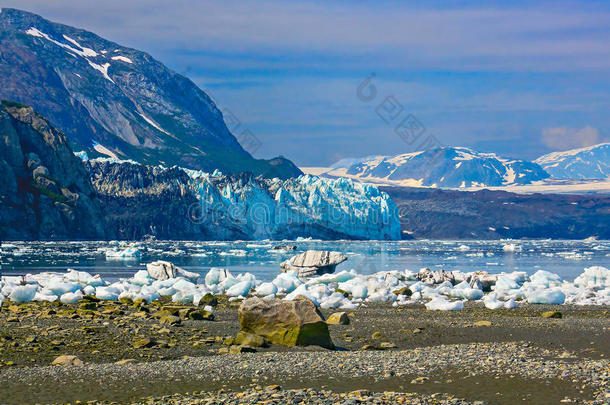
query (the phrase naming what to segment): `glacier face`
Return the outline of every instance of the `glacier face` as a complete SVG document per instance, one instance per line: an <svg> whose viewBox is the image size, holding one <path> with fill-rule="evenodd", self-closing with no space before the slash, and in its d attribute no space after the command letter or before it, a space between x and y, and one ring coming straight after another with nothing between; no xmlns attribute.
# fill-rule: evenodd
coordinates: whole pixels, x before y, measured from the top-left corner
<svg viewBox="0 0 610 405"><path fill-rule="evenodd" d="M202 221L217 223L221 226L237 226L244 229L255 239L272 239L306 237L333 239L340 238L381 240L386 239L400 239L400 227L397 208L387 194L379 191L377 187L371 185L358 183L348 179L331 180L308 175L286 180L274 179L234 178L225 176L218 172L210 174L199 171L187 171L191 179L191 185L195 191L199 202L197 217Z"/></svg>
<svg viewBox="0 0 610 405"><path fill-rule="evenodd" d="M502 158L493 153L480 153L464 147L446 147L388 157L381 157L367 161L355 163L346 169L346 174L354 178L365 181L372 181L376 180L399 184L406 181L418 186L455 187L499 186L511 184L528 184L534 181L542 180L550 176L537 164L525 161Z"/></svg>
<svg viewBox="0 0 610 405"><path fill-rule="evenodd" d="M226 175L217 170L211 173L174 167L150 166L106 159L93 159L86 162L93 185L108 211L109 226L114 229L118 237L140 238L149 233L161 239L189 238L200 239L293 239L297 238L387 240L401 239L398 211L388 194L371 185L358 183L348 179L333 180L307 175L285 180L254 177L248 174Z"/></svg>
<svg viewBox="0 0 610 405"><path fill-rule="evenodd" d="M562 152L555 152L544 155L533 161L540 165L553 177L559 179L602 179L610 177L610 143L604 143L584 148L570 150Z"/></svg>

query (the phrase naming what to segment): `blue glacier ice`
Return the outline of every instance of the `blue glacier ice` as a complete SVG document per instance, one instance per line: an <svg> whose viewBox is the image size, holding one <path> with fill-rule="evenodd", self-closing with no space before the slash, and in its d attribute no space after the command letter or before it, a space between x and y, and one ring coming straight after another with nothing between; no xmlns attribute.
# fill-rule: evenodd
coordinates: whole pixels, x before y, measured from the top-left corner
<svg viewBox="0 0 610 405"><path fill-rule="evenodd" d="M348 179L327 179L309 175L304 175L287 180L271 179L237 178L225 176L217 171L211 174L199 171L185 170L190 177L199 200L198 217L202 221L214 223L219 227L240 228L253 239L293 239L300 237L387 240L400 239L400 226L397 209L387 193L382 192L375 186L354 182Z"/></svg>

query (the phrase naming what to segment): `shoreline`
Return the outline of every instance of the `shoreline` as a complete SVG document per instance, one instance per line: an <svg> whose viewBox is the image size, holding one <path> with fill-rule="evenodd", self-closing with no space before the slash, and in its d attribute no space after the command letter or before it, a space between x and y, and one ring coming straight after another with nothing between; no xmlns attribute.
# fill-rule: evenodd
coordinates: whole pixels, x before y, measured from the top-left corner
<svg viewBox="0 0 610 405"><path fill-rule="evenodd" d="M419 304L396 308L386 304L373 304L350 312L350 325L330 325L329 330L338 350L330 351L316 347L290 348L274 345L255 353L219 354L238 329L237 304L221 297L214 311L215 321L183 319L179 324L161 324L152 314L170 303L144 304L147 312L137 305L112 302L97 303L95 310L82 308L82 304L59 305L50 303L4 304L0 311L1 338L0 397L3 403L38 403L80 401L160 403L208 403L221 398L230 404L244 398L286 399L296 395L312 401L351 398L347 393L361 388L372 392L362 402L379 400L386 391L414 393L410 403L513 403L521 397L532 403L543 403L550 398L560 400L567 396L580 403L597 398L600 404L610 399L607 383L610 378L610 314L604 306L544 305L524 304L513 310L489 310L479 303L468 303L462 311L429 311ZM85 366L49 366L54 357L72 353L85 362ZM151 347L134 348L134 341L148 338L155 342ZM561 319L542 318L541 313L550 310L561 311ZM393 393L385 401L398 401ZM131 358L127 365L114 363ZM455 402L454 398L466 398L467 402ZM334 311L322 310L326 318ZM392 344L383 351L384 342ZM367 346L377 350L363 350Z"/></svg>

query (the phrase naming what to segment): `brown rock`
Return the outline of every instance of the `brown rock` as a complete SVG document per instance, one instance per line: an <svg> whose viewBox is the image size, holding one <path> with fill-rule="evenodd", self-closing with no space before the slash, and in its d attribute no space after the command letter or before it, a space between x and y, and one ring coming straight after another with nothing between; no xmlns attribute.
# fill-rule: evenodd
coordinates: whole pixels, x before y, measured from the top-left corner
<svg viewBox="0 0 610 405"><path fill-rule="evenodd" d="M334 345L330 337L327 324L313 302L305 297L299 295L294 301L287 301L276 299L263 299L256 297L245 300L240 306L238 311L241 331L264 337L270 342L290 346L302 346L315 345L333 349Z"/></svg>
<svg viewBox="0 0 610 405"><path fill-rule="evenodd" d="M345 312L337 312L332 314L327 318L326 323L332 325L348 325L350 322L349 318Z"/></svg>

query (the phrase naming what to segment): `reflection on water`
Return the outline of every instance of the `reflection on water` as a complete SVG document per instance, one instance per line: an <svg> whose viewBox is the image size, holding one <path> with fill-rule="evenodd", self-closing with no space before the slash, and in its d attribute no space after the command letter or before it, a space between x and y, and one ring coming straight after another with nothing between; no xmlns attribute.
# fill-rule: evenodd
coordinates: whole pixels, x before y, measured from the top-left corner
<svg viewBox="0 0 610 405"><path fill-rule="evenodd" d="M530 274L543 268L571 281L587 267L596 265L610 267L610 241L423 241L399 241L395 242L363 241L324 241L306 240L293 242L250 241L218 242L161 241L123 244L108 242L3 242L0 254L3 275L17 275L45 271L63 271L70 268L98 273L108 280L130 276L149 262L160 259L170 261L190 271L205 273L212 267L228 267L233 273L250 272L262 280L271 280L279 271L279 263L296 253L274 250L274 245L290 243L297 246L297 253L310 249L341 251L349 256L349 260L339 266L337 270L354 269L363 275L382 270L408 270L416 271L423 267L437 269L470 271L483 270L493 273L517 271L525 271ZM127 259L107 259L105 253L107 249L137 246L142 254L139 258ZM503 248L510 243L517 245L517 252L505 252Z"/></svg>

